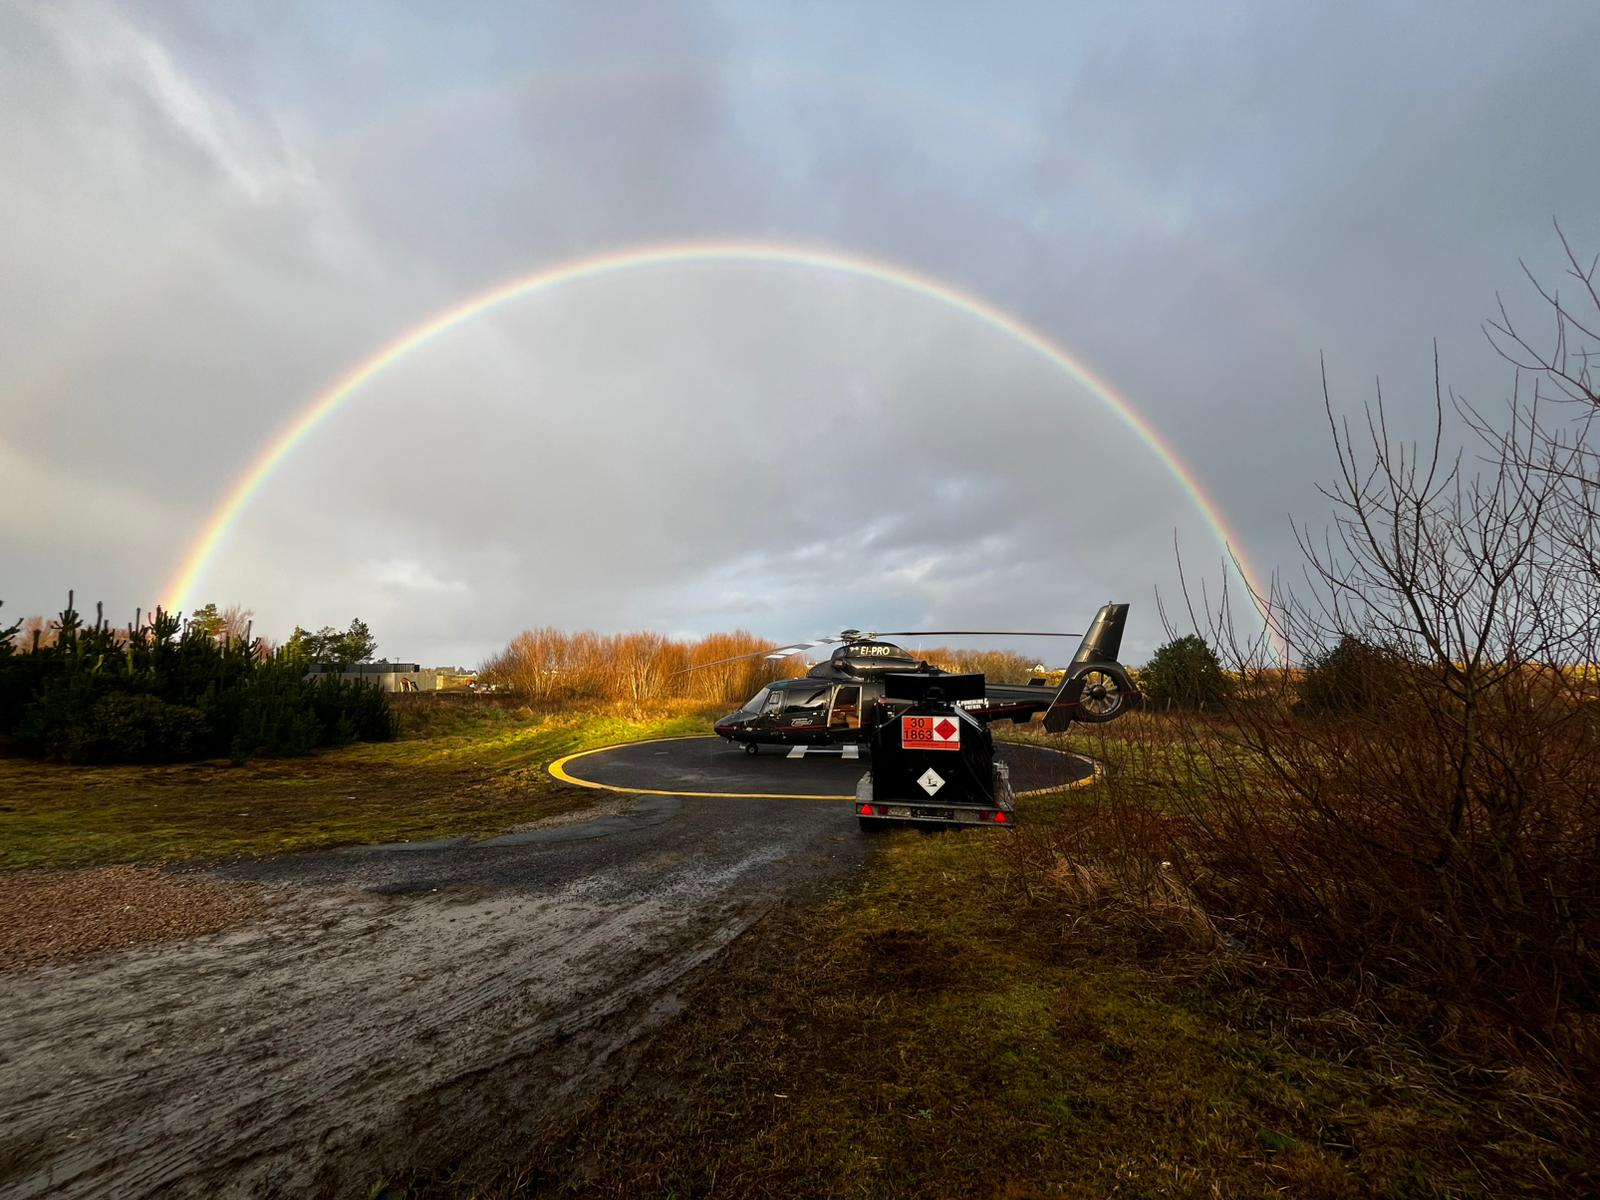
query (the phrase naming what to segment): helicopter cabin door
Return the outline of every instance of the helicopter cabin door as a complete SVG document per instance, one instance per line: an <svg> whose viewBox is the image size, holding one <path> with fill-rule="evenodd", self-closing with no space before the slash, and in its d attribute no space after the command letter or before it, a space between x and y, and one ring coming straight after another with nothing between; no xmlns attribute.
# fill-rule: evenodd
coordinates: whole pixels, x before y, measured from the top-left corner
<svg viewBox="0 0 1600 1200"><path fill-rule="evenodd" d="M835 689L832 700L832 707L829 723L830 730L855 730L860 728L860 685L842 685Z"/></svg>

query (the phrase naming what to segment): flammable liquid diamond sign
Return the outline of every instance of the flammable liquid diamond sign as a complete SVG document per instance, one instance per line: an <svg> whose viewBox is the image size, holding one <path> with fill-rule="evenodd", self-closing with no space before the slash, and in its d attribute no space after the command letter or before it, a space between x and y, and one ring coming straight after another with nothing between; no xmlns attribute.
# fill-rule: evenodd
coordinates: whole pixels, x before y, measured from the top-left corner
<svg viewBox="0 0 1600 1200"><path fill-rule="evenodd" d="M902 747L906 749L929 750L960 750L960 723L949 716L903 716L902 720Z"/></svg>
<svg viewBox="0 0 1600 1200"><path fill-rule="evenodd" d="M931 797L945 784L945 780L930 767L918 778L917 782Z"/></svg>

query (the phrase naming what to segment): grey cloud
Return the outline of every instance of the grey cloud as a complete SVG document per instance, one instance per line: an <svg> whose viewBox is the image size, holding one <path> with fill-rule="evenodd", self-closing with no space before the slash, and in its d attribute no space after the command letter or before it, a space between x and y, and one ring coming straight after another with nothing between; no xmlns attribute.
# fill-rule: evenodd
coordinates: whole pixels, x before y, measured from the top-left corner
<svg viewBox="0 0 1600 1200"><path fill-rule="evenodd" d="M1548 214L1592 210L1598 160L1581 152L1598 96L1582 58L1600 19L1579 4L1528 12L1139 8L1089 14L1049 7L984 17L753 6L477 8L290 5L268 20L250 6L16 7L0 17L0 113L0 220L0 392L14 487L0 512L8 608L51 609L74 580L147 603L229 482L310 398L388 339L487 285L563 259L641 241L751 234L844 247L904 262L1012 311L1102 371L1182 453L1264 567L1293 560L1286 514L1314 515L1329 459L1318 428L1317 351L1326 350L1340 397L1358 400L1374 372L1409 399L1426 380L1429 337L1442 333L1452 375L1479 396L1506 379L1475 333L1496 286L1515 287L1515 255L1539 255ZM1158 641L1151 593L1175 588L1172 540L1214 582L1219 548L1165 468L1095 401L1030 352L954 312L880 285L787 269L691 267L590 282L506 308L411 355L318 427L262 488L206 576L208 596L256 606L267 631L368 617L388 652L468 662L526 623L702 630L737 622L785 638L852 624L1072 623L1113 594L1141 605L1133 650Z"/></svg>

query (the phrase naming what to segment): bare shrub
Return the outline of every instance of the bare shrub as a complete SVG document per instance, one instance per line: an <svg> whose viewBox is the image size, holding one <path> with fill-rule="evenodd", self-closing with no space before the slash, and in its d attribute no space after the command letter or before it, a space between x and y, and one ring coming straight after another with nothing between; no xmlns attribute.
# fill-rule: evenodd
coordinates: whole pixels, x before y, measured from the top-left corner
<svg viewBox="0 0 1600 1200"><path fill-rule="evenodd" d="M1261 640L1240 643L1226 599L1201 609L1199 621L1243 685L1222 723L1190 722L1166 764L1167 858L1206 909L1242 922L1247 936L1319 979L1354 989L1389 1014L1460 1040L1506 1038L1551 1049L1578 1074L1600 1066L1600 781L1592 677L1600 636L1596 459L1587 439L1592 406L1576 422L1550 419L1550 403L1594 405L1587 350L1573 343L1590 329L1557 304L1557 350L1518 364L1543 371L1528 395L1520 379L1503 413L1493 418L1451 397L1473 440L1461 452L1446 449L1447 405L1436 367L1432 438L1420 447L1393 434L1381 392L1354 427L1324 398L1340 472L1328 490L1335 521L1325 537L1300 533L1307 583L1262 598L1278 636L1301 658L1325 667L1345 647L1350 687L1316 717L1298 711L1294 675L1271 665ZM1493 327L1527 348L1508 317Z"/></svg>
<svg viewBox="0 0 1600 1200"><path fill-rule="evenodd" d="M776 645L743 631L710 635L694 643L675 641L657 633L641 632L608 635L587 631L571 633L547 627L527 630L515 636L504 650L489 658L480 669L480 678L537 705L560 703L623 703L639 708L670 700L733 704L746 699L771 680L797 674L805 665L795 657L769 661L760 655Z"/></svg>
<svg viewBox="0 0 1600 1200"><path fill-rule="evenodd" d="M804 664L797 656L773 660L747 656L775 648L774 644L742 630L731 633L710 634L688 648L688 666L694 669L678 678L685 695L708 702L734 703L746 699L771 680L799 674Z"/></svg>
<svg viewBox="0 0 1600 1200"><path fill-rule="evenodd" d="M1325 389L1325 405L1340 470L1328 493L1335 515L1326 536L1300 532L1305 582L1251 598L1268 614L1269 634L1241 638L1228 592L1189 605L1190 624L1216 648L1236 687L1218 714L1134 714L1101 734L1108 778L1035 831L1025 821L1013 842L1024 887L1079 911L1108 913L1178 944L1197 945L1210 931L1224 944L1279 963L1342 1005L1449 1044L1479 1062L1507 1060L1591 1089L1600 1083L1600 479L1590 423L1600 410L1588 370L1600 314L1589 268L1568 257L1595 317L1577 316L1540 288L1556 315L1554 347L1537 356L1506 315L1492 327L1524 353L1506 408L1490 416L1434 388L1431 437L1420 447L1395 434L1381 393L1356 423L1340 419ZM1285 665L1273 646L1288 646L1288 660L1331 672L1301 704L1306 671ZM1446 448L1450 412L1463 419L1468 440L1459 452Z"/></svg>
<svg viewBox="0 0 1600 1200"><path fill-rule="evenodd" d="M956 673L983 673L989 682L1007 684L1025 684L1034 676L1037 660L1009 651L962 648L937 647L912 652L934 665Z"/></svg>
<svg viewBox="0 0 1600 1200"><path fill-rule="evenodd" d="M564 668L566 635L558 630L549 627L527 630L515 635L504 650L486 660L479 671L480 678L490 685L506 688L534 702L546 703L553 699Z"/></svg>
<svg viewBox="0 0 1600 1200"><path fill-rule="evenodd" d="M221 626L220 631L222 637L231 642L247 642L252 640L254 611L238 605L230 605L220 613Z"/></svg>

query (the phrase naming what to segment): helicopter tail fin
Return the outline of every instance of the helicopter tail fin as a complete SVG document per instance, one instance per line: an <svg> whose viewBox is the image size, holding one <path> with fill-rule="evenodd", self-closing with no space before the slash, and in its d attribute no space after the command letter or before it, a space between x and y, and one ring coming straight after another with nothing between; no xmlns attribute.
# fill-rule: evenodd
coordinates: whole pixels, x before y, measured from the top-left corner
<svg viewBox="0 0 1600 1200"><path fill-rule="evenodd" d="M1072 660L1072 667L1099 661L1117 662L1124 629L1130 605L1126 603L1107 603L1100 608L1083 638L1077 651Z"/></svg>
<svg viewBox="0 0 1600 1200"><path fill-rule="evenodd" d="M1104 722L1122 714L1137 694L1125 670L1117 660L1129 608L1128 603L1107 603L1097 612L1068 668L1061 687L1044 716L1044 727L1051 732L1064 732L1074 720Z"/></svg>

